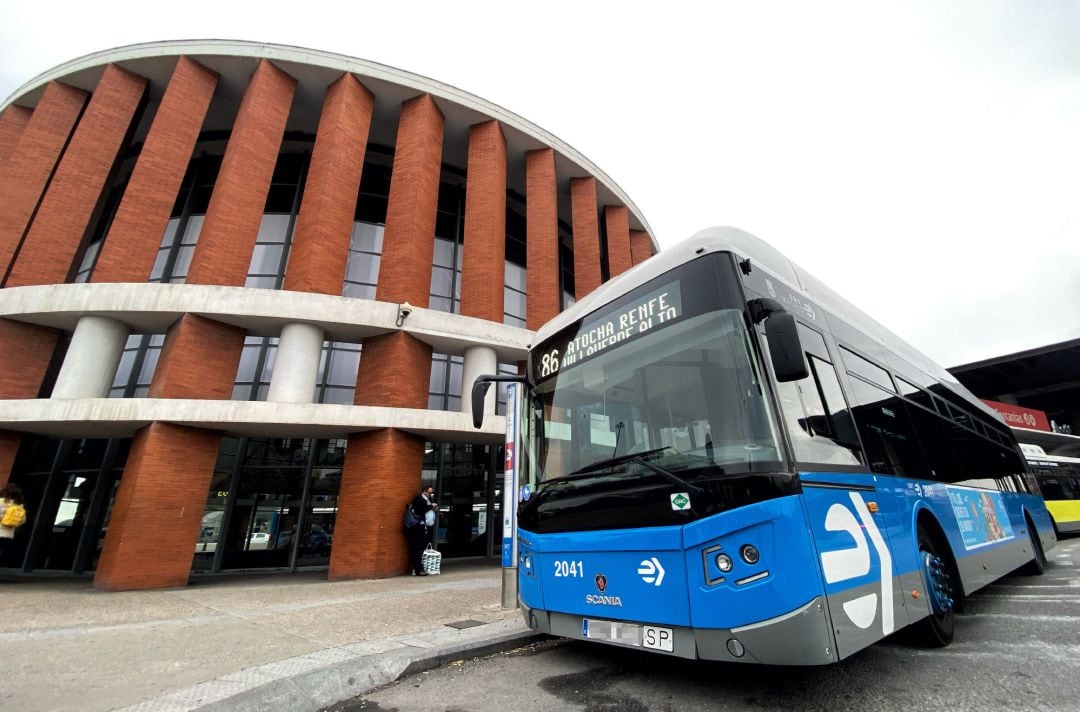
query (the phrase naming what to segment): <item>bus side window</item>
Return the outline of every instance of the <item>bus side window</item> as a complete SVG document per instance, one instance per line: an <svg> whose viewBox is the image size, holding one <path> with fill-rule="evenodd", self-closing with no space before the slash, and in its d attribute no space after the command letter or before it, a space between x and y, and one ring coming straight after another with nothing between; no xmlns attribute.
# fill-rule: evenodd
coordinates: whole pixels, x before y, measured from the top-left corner
<svg viewBox="0 0 1080 712"><path fill-rule="evenodd" d="M848 409L832 364L807 352L811 375L798 381L776 384L786 425L799 463L832 466L838 465L857 466L861 464L858 446Z"/></svg>
<svg viewBox="0 0 1080 712"><path fill-rule="evenodd" d="M864 381L849 371L855 405L853 412L867 455L871 471L880 474L891 474L905 477L930 478L930 467L923 453L908 415L906 404L896 395Z"/></svg>
<svg viewBox="0 0 1080 712"><path fill-rule="evenodd" d="M964 472L956 453L951 435L952 424L941 418L937 413L921 408L917 405L909 405L908 410L930 466L935 480L949 482L964 480Z"/></svg>

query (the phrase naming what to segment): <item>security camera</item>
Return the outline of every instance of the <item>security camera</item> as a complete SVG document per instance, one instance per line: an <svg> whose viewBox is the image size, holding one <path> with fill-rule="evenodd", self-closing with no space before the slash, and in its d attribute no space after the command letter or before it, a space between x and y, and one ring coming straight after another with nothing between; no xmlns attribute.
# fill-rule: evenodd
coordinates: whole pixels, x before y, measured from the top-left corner
<svg viewBox="0 0 1080 712"><path fill-rule="evenodd" d="M399 307L396 319L396 326L401 327L405 319L412 313L413 307L407 302L403 302Z"/></svg>

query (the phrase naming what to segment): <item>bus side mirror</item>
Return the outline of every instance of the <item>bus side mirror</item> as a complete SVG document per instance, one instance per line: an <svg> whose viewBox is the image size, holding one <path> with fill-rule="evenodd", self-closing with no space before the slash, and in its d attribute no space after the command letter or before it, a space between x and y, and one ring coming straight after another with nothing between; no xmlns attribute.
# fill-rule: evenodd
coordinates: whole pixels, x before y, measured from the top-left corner
<svg viewBox="0 0 1080 712"><path fill-rule="evenodd" d="M809 372L801 345L794 315L789 312L776 300L765 298L750 300L748 306L752 321L756 324L765 321L765 330L775 376L779 382L797 381L807 377Z"/></svg>
<svg viewBox="0 0 1080 712"><path fill-rule="evenodd" d="M478 429L482 426L484 418L484 404L487 391L492 382L507 383L512 382L525 383L527 378L523 375L507 375L485 374L477 376L473 383L471 393L472 414L474 427Z"/></svg>
<svg viewBox="0 0 1080 712"><path fill-rule="evenodd" d="M491 383L490 377L482 375L477 377L473 384L471 393L472 415L474 428L481 429L484 419L484 408L486 395Z"/></svg>
<svg viewBox="0 0 1080 712"><path fill-rule="evenodd" d="M771 314L765 322L765 329L775 376L779 382L797 381L807 377L809 372L800 342L794 315L786 311Z"/></svg>

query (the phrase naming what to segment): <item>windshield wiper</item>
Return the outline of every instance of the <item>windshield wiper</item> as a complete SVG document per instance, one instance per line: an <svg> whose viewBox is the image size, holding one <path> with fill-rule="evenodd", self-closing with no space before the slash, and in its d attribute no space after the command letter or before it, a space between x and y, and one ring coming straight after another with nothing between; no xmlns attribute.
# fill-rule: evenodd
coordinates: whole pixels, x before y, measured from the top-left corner
<svg viewBox="0 0 1080 712"><path fill-rule="evenodd" d="M549 480L545 484L576 479L592 473L598 470L628 462L633 462L646 468L672 483L684 488L696 496L704 496L704 490L690 483L667 470L649 462L645 458L655 455L670 449L670 445L637 453L632 453L600 460L561 477Z"/></svg>
<svg viewBox="0 0 1080 712"><path fill-rule="evenodd" d="M620 464L624 462L630 461L655 455L670 449L670 446L664 446L655 449L605 458L594 462L570 473L563 477L568 478L583 474L587 474L606 467Z"/></svg>

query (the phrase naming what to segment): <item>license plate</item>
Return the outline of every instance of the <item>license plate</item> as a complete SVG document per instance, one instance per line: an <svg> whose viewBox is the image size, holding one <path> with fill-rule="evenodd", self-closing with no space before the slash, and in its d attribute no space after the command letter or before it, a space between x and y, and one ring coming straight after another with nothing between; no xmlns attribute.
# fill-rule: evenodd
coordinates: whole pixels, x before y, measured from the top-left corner
<svg viewBox="0 0 1080 712"><path fill-rule="evenodd" d="M669 628L616 621L601 620L584 618L582 622L582 634L585 639L601 641L669 652L673 652L673 630Z"/></svg>

